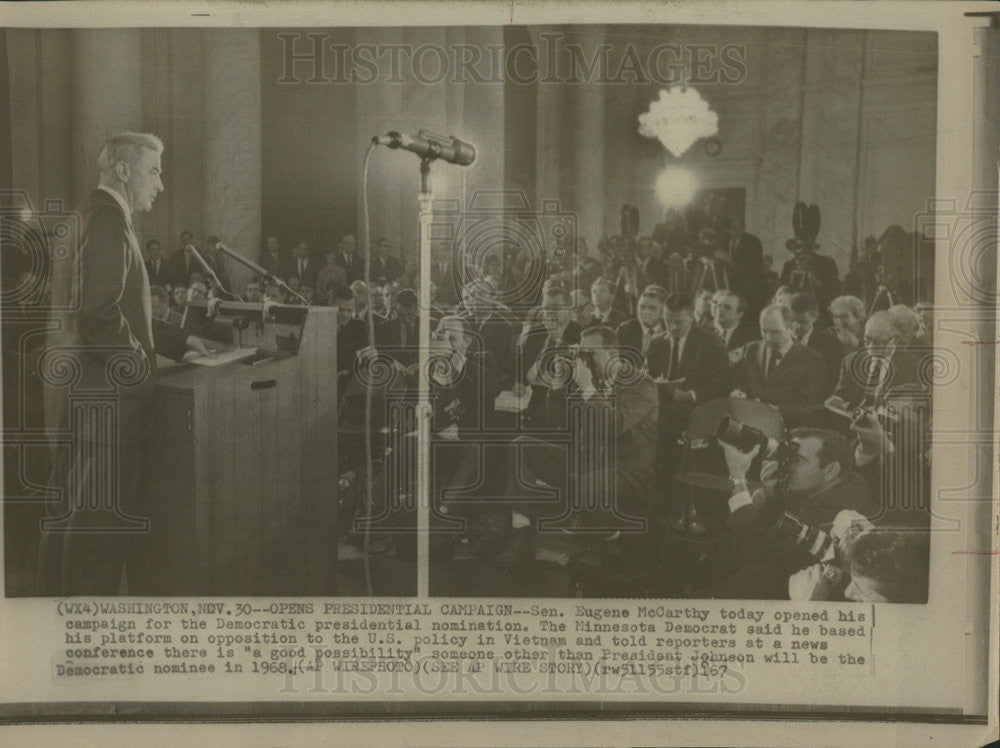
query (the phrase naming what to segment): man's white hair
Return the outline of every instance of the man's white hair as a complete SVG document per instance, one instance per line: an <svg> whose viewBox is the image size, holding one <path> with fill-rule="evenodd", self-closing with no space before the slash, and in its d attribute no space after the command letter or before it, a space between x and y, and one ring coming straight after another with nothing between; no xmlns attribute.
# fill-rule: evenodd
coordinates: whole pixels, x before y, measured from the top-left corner
<svg viewBox="0 0 1000 748"><path fill-rule="evenodd" d="M153 150L158 154L162 154L164 146L161 140L157 136L147 133L121 132L109 138L104 142L98 158L98 167L103 174L112 174L118 162L124 162L132 166L136 163L143 149Z"/></svg>
<svg viewBox="0 0 1000 748"><path fill-rule="evenodd" d="M911 308L902 304L892 306L888 310L888 314L894 328L904 342L904 344L908 344L919 334L920 320L919 315Z"/></svg>
<svg viewBox="0 0 1000 748"><path fill-rule="evenodd" d="M850 295L844 295L836 298L831 301L828 308L832 312L839 308L844 309L859 320L864 320L866 312L864 303L857 297Z"/></svg>

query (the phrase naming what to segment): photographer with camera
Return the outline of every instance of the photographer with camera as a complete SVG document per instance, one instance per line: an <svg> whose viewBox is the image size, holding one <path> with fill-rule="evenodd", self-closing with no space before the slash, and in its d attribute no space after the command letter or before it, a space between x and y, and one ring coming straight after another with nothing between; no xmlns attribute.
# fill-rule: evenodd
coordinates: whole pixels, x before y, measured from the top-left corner
<svg viewBox="0 0 1000 748"><path fill-rule="evenodd" d="M727 537L723 541L723 563L735 568L735 573L710 588L710 596L773 599L786 599L789 575L815 563L814 558L803 548L782 538L781 522L783 513L790 513L804 525L828 531L840 511L848 509L866 517L876 512L867 483L852 467L851 451L846 438L832 431L803 428L792 430L783 441L768 440L757 430L741 424L723 422L719 435L729 473L731 495L728 501ZM746 477L759 454L763 456L760 487L752 491Z"/></svg>
<svg viewBox="0 0 1000 748"><path fill-rule="evenodd" d="M788 581L789 599L794 601L817 600L848 600L858 602L926 603L927 596L929 556L928 535L876 527L855 513L845 510L838 515L830 532L835 551L831 562L820 561L793 574Z"/></svg>

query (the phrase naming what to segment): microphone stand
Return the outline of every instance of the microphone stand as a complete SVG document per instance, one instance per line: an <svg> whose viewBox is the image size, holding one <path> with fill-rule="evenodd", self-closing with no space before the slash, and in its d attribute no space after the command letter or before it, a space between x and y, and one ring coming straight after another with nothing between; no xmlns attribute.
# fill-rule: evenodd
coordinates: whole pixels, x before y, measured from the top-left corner
<svg viewBox="0 0 1000 748"><path fill-rule="evenodd" d="M425 365L430 348L430 323L431 229L433 218L432 194L429 179L432 157L424 156L420 162L420 191L418 196L420 236L420 310L418 338L420 347L418 381L418 397L417 524L417 597L429 596L429 587L431 484L430 448L432 416L428 372L429 367Z"/></svg>

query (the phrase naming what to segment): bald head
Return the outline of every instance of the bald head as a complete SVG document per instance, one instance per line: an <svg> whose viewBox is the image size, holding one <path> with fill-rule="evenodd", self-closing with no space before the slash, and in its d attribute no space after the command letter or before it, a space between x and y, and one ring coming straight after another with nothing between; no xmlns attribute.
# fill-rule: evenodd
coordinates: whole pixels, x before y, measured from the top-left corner
<svg viewBox="0 0 1000 748"><path fill-rule="evenodd" d="M891 352L897 342L897 334L889 313L884 311L880 311L873 314L866 323L864 338L865 347L871 352Z"/></svg>
<svg viewBox="0 0 1000 748"><path fill-rule="evenodd" d="M771 304L765 307L760 314L760 326L761 334L766 346L776 351L782 351L791 341L791 334L789 328L791 320L791 311L786 307L775 304Z"/></svg>

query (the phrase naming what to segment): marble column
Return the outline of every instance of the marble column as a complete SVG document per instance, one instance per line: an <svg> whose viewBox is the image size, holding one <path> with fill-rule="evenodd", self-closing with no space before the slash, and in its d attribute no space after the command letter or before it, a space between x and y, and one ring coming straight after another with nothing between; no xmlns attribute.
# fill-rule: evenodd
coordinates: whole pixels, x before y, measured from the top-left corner
<svg viewBox="0 0 1000 748"><path fill-rule="evenodd" d="M73 116L75 121L71 135L72 151L71 169L74 201L81 201L98 183L97 159L102 142L111 135L121 130L141 130L142 122L141 33L139 29L81 29L73 31L71 39L73 66Z"/></svg>
<svg viewBox="0 0 1000 748"><path fill-rule="evenodd" d="M206 32L204 38L204 111L203 116L204 232L219 236L222 241L244 256L256 261L260 251L261 191L261 56L259 31L227 29ZM252 274L231 260L226 260L224 265L233 291L238 293Z"/></svg>

